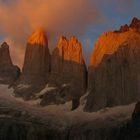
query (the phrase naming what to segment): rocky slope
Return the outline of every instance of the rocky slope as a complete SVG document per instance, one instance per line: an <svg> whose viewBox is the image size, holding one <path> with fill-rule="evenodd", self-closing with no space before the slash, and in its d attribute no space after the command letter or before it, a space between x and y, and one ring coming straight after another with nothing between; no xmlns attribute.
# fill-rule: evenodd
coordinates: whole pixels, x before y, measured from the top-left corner
<svg viewBox="0 0 140 140"><path fill-rule="evenodd" d="M131 120L131 116L134 109L134 104L130 105L104 109L97 112L91 113L86 113L82 111L77 110L70 112L65 111L61 112L62 110L58 109L57 105L54 111L51 106L43 109L43 108L36 107L31 105L29 107L28 103L19 101L13 97L7 98L4 96L7 94L0 94L0 139L3 140L31 140L33 139L38 140L42 139L43 140L97 140L123 140L124 138L127 140L127 138L131 140L140 139L139 132L139 118L139 110L137 104Z"/></svg>
<svg viewBox="0 0 140 140"><path fill-rule="evenodd" d="M134 18L131 23L130 26L126 25L121 27L119 31L110 32L104 33L100 36L95 45L90 61L89 68L88 73L89 71L88 77L89 83L88 88L89 94L87 98L87 103L85 107L86 112L87 111L94 111L103 108L107 106L113 106L123 104L128 104L132 102L134 102L140 99L140 84L139 86L140 80L140 35L139 31L140 27L140 20Z"/></svg>
<svg viewBox="0 0 140 140"><path fill-rule="evenodd" d="M20 69L16 66L13 65L11 59L10 55L9 48L8 44L5 42L1 45L0 50L0 83L6 84L10 84L11 85L16 81L20 74Z"/></svg>
<svg viewBox="0 0 140 140"><path fill-rule="evenodd" d="M39 29L33 33L29 38L27 44L25 56L23 68L22 73L17 83L17 85L15 91L16 95L22 96L25 98L29 98L32 96L33 92L38 92L47 83L48 77L50 70L50 55L48 47L48 43L47 38L43 29Z"/></svg>
<svg viewBox="0 0 140 140"><path fill-rule="evenodd" d="M66 108L66 104L62 105L48 106L43 108L34 104L31 104L27 101L20 100L14 97L10 94L14 89L9 89L4 85L0 85L0 91L0 139L3 140L30 140L34 139L41 140L39 139L48 140L105 140L119 140L120 136L123 136L124 129L131 118L132 113L134 109L135 104L131 104L126 106L121 106L110 108L106 108L97 112L90 113L82 111L82 106L75 110L76 111L71 111ZM65 109L61 109L64 107ZM132 115L135 116L137 115Z"/></svg>
<svg viewBox="0 0 140 140"><path fill-rule="evenodd" d="M86 87L86 82L87 76L86 78L87 72L85 62L84 62L82 54L82 49L81 45L77 39L75 38L77 37L72 37L68 39L65 37L61 37L58 42L57 46L54 50L52 54L51 65L51 74L49 80L49 85L52 86L57 87L49 94L55 94L55 92L58 92L59 95L58 95L61 100L65 102L65 101L73 99L76 101L77 98L77 100L85 93ZM47 97L44 99L49 98L47 92Z"/></svg>

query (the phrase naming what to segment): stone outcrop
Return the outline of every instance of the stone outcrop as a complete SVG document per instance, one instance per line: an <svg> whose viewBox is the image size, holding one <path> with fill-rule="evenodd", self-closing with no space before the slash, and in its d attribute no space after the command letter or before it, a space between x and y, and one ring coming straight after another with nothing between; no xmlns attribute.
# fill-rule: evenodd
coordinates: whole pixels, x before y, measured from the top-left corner
<svg viewBox="0 0 140 140"><path fill-rule="evenodd" d="M59 95L64 101L72 99L79 98L85 93L86 87L86 73L87 75L86 66L82 56L82 49L81 45L78 40L74 37L72 37L69 39L68 39L65 37L61 37L58 42L57 46L54 50L52 54L51 65L51 74L49 80L49 85L57 87L56 93L57 91Z"/></svg>
<svg viewBox="0 0 140 140"><path fill-rule="evenodd" d="M134 102L140 99L140 84L139 86L140 80L140 35L138 31L140 28L139 24L139 20L138 20L134 18L132 22L129 27L129 30L125 30L124 32L110 32L104 33L100 36L95 45L93 52L91 56L89 67L88 82L88 88L89 94L87 97L87 102L85 108L86 111L93 111L106 107L114 106L118 105L127 104Z"/></svg>
<svg viewBox="0 0 140 140"><path fill-rule="evenodd" d="M33 92L37 92L47 83L48 77L50 70L50 55L48 47L48 43L47 38L43 29L39 29L33 33L29 38L27 44L25 56L24 63L21 76L20 77L17 83L17 85L15 91L16 94L22 96L27 97L27 98L31 96Z"/></svg>
<svg viewBox="0 0 140 140"><path fill-rule="evenodd" d="M1 45L0 50L0 83L3 84L8 84L12 85L14 81L15 82L16 81L20 74L20 69L16 66L14 66L11 60L9 49L9 47L7 43L5 42Z"/></svg>

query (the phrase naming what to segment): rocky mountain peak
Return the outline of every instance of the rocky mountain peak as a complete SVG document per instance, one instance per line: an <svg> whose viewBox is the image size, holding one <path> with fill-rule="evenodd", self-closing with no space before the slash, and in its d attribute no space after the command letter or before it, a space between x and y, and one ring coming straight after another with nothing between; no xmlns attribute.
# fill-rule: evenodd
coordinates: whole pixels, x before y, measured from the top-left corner
<svg viewBox="0 0 140 140"><path fill-rule="evenodd" d="M61 36L59 39L58 43L57 44L57 48L63 48L63 47L68 45L68 41L66 37L65 36Z"/></svg>
<svg viewBox="0 0 140 140"><path fill-rule="evenodd" d="M0 48L0 83L5 84L10 84L10 85L14 83L17 79L20 73L20 69L16 66L13 65L10 55L9 49L9 45L5 42L3 42Z"/></svg>
<svg viewBox="0 0 140 140"><path fill-rule="evenodd" d="M79 43L78 39L75 37L70 37L68 40L66 37L62 36L59 40L57 46L54 51L55 55L57 51L58 55L59 53L59 57L63 57L61 58L68 61L72 61L75 62L79 64L83 64L84 63L83 61L82 54L82 50L81 43Z"/></svg>
<svg viewBox="0 0 140 140"><path fill-rule="evenodd" d="M138 32L140 32L140 20L138 18L134 17L131 22L130 25L126 24L121 26L119 30L116 30L113 32L118 33L126 32L132 29Z"/></svg>
<svg viewBox="0 0 140 140"><path fill-rule="evenodd" d="M138 18L135 17L132 19L132 23L131 21L130 27L133 28L140 29L140 20Z"/></svg>
<svg viewBox="0 0 140 140"><path fill-rule="evenodd" d="M78 39L74 36L72 36L69 38L69 42L74 44L78 43Z"/></svg>
<svg viewBox="0 0 140 140"><path fill-rule="evenodd" d="M0 65L5 66L3 65L12 66L12 63L9 50L9 45L5 42L3 42L0 48Z"/></svg>
<svg viewBox="0 0 140 140"><path fill-rule="evenodd" d="M46 46L48 43L47 38L45 32L45 30L41 28L38 29L34 32L32 34L28 39L28 44L34 45L35 44L41 45L42 46Z"/></svg>
<svg viewBox="0 0 140 140"><path fill-rule="evenodd" d="M51 74L49 82L50 83L53 85L54 85L59 88L59 90L58 95L60 99L65 102L66 101L77 98L76 99L76 100L80 98L85 92L86 88L86 78L87 74L85 62L84 62L82 54L82 47L77 38L75 37L71 37L68 39L65 37L60 37L59 41L58 41L57 45L52 54L51 65ZM76 88L75 86L76 84Z"/></svg>
<svg viewBox="0 0 140 140"><path fill-rule="evenodd" d="M104 33L100 36L95 44L90 60L89 68L88 73L88 89L90 93L89 94L88 100L85 108L89 111L94 111L108 106L112 106L126 104L134 102L140 99L140 90L139 86L140 80L139 76L140 72L140 33L138 32L139 26L140 21L138 19L134 18L129 28L128 29L128 25L126 25L121 28L122 32L110 32Z"/></svg>
<svg viewBox="0 0 140 140"><path fill-rule="evenodd" d="M47 38L43 29L38 29L30 36L27 42L26 50L25 55L24 63L21 76L20 77L17 83L17 87L15 91L16 94L24 97L25 98L29 98L33 95L32 94L38 90L47 83L48 77L50 70L50 53L49 51ZM19 85L30 85L27 89L23 89L19 88L18 89Z"/></svg>
<svg viewBox="0 0 140 140"><path fill-rule="evenodd" d="M122 25L120 31L110 32L106 32L101 35L97 40L94 47L92 54L90 58L89 65L91 65L95 67L101 62L104 56L105 55L109 55L115 52L122 44L126 44L128 41L128 44L133 41L136 43L134 40L134 38L137 38L139 41L138 37L139 39L139 34L138 30L133 29L129 27L128 26L127 24L123 26ZM135 45L131 45L132 48Z"/></svg>
<svg viewBox="0 0 140 140"><path fill-rule="evenodd" d="M9 49L9 44L8 46L7 42L3 42L1 46L1 48Z"/></svg>

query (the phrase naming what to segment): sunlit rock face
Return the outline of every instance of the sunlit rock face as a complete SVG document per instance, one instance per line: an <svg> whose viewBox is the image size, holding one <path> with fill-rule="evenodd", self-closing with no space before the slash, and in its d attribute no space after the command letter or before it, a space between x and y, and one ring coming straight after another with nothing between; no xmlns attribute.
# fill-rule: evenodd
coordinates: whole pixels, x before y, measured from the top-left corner
<svg viewBox="0 0 140 140"><path fill-rule="evenodd" d="M9 47L7 43L5 42L1 45L0 50L0 83L3 84L8 84L12 85L14 81L15 82L16 81L20 74L20 69L16 66L14 66L11 60L9 49Z"/></svg>
<svg viewBox="0 0 140 140"><path fill-rule="evenodd" d="M88 83L88 88L89 94L87 98L87 102L85 108L86 111L93 111L109 106L113 106L123 104L127 104L136 101L140 99L140 44L140 35L138 31L139 31L140 27L140 21L139 20L134 18L131 23L129 27L126 25L118 31L103 33L99 38L96 43L92 53L89 65Z"/></svg>
<svg viewBox="0 0 140 140"><path fill-rule="evenodd" d="M57 45L52 54L51 65L51 75L49 80L49 84L53 86L58 87L59 91L58 92L60 95L62 99L66 100L75 98L79 98L85 93L86 87L86 74L87 74L85 62L84 62L82 54L82 49L81 45L77 39L75 38L77 37L72 37L68 39L65 37L61 37L58 42Z"/></svg>
<svg viewBox="0 0 140 140"><path fill-rule="evenodd" d="M37 90L40 86L44 86L46 83L48 79L48 77L50 70L50 55L48 47L48 43L47 38L43 29L39 29L33 33L29 38L27 44L25 56L23 68L21 77L20 78L18 81L18 85L22 85L25 87L24 85L30 87L25 90L25 88L21 90L21 87L19 90L17 87L16 92L16 93L21 94L23 93L23 97L25 95L31 96L31 92L32 94L35 90L36 92L39 90ZM33 89L32 87L33 85Z"/></svg>
<svg viewBox="0 0 140 140"><path fill-rule="evenodd" d="M44 31L41 29L39 29L30 36L27 43L27 47L26 50L24 63L23 68L23 75L25 75L27 79L26 83L32 82L41 81L41 83L44 82L46 82L48 74L50 70L50 55L48 47L48 43L47 38ZM38 79L36 79L39 75L40 78ZM35 79L35 81L34 81L34 77Z"/></svg>

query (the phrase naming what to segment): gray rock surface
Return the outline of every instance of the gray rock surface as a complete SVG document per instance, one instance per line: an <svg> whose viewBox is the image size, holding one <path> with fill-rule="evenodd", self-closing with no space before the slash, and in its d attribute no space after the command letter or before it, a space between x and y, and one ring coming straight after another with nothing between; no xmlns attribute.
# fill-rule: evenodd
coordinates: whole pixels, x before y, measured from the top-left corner
<svg viewBox="0 0 140 140"><path fill-rule="evenodd" d="M89 82L88 88L89 94L87 97L87 102L85 108L86 111L95 111L105 107L128 104L134 102L138 101L140 98L140 84L139 86L140 80L140 35L137 28L133 24L133 29L131 25L128 31L120 32L112 32L104 33L104 34L100 36L95 45L91 58L89 68L89 74L88 78ZM132 24L135 20L135 18L132 22Z"/></svg>

